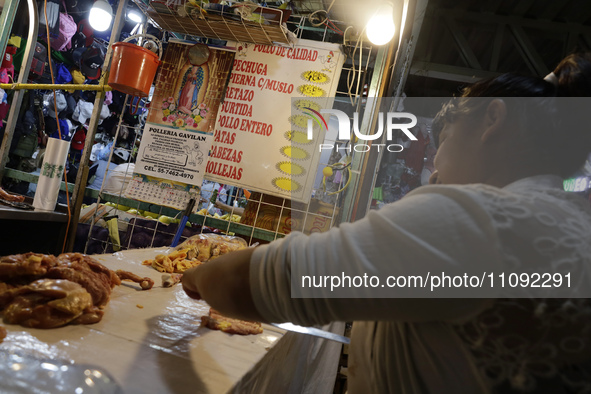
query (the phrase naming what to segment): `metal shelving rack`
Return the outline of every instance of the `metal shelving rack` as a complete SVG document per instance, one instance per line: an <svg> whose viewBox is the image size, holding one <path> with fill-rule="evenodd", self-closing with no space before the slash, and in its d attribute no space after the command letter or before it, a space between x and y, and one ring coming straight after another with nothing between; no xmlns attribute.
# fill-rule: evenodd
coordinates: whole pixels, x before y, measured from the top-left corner
<svg viewBox="0 0 591 394"><path fill-rule="evenodd" d="M249 42L259 44L273 45L274 43L289 44L288 31L284 24L290 13L278 9L263 7L257 7L257 13L267 16L264 22L249 21L230 10L230 7L221 7L215 10L198 7L187 7L187 3L183 7L190 10L185 12L186 16L180 16L176 8L170 8L163 3L153 2L146 4L140 1L134 1L147 16L156 24L163 29L172 32L213 39Z"/></svg>
<svg viewBox="0 0 591 394"><path fill-rule="evenodd" d="M259 210L262 205L275 210L278 216L277 222L286 214L298 217L301 227L311 220L329 221L331 227L339 223L344 194L339 194L332 200L333 208L320 214L312 212L310 203L304 204L278 198L272 202L263 202L260 195L250 201L257 206L252 223L247 224L196 214L190 215L189 220L194 226L201 226L201 231L208 230L207 227L243 237L251 244L255 242L268 242L286 235L279 224L265 228L259 226ZM178 38L185 38L191 40L217 40L222 37L218 35L203 35L196 29L196 20L169 13L169 9L159 6L157 11L148 4L134 0L134 2L155 25ZM353 64L360 69L354 69L353 65L344 65L342 79L345 73L359 72L356 88L352 95L342 88L337 90L337 96L344 101L354 100L356 108L360 109L362 105L363 83L358 82L369 80L368 68L373 57L373 49L366 45L361 51L362 64ZM171 208L130 199L121 195L115 196L100 192L100 202L110 202L159 215L178 217L182 211ZM325 41L329 38L330 32L325 28L306 26L306 16L294 16L287 22L292 32L287 34L284 25L281 30L286 39L272 41L275 43L288 44L287 35L301 37L307 30L312 31ZM267 33L260 33L261 25L257 24L237 22L249 31L234 30L228 39L259 44L269 44ZM216 20L212 23L224 24L236 21ZM129 229L127 224L119 223L127 228L126 233L133 232L135 228ZM127 249L130 245L122 242L120 249ZM109 214L117 214L117 210L111 207ZM198 22L212 24L211 20ZM108 242L103 241L103 246L107 247ZM320 163L321 168L329 163ZM294 228L290 231L301 230L302 228ZM358 51L355 57L359 57Z"/></svg>
<svg viewBox="0 0 591 394"><path fill-rule="evenodd" d="M324 27L317 27L306 25L306 15L295 15L286 20L281 10L278 22L269 26L259 23L247 22L219 15L210 15L209 19L186 16L181 18L177 15L164 13L139 0L133 0L155 25L178 37L183 35L190 39L196 39L202 41L222 39L265 44L279 43L283 45L290 44L290 34L300 38L305 31L313 31L322 37L322 41L327 40L331 32ZM357 83L357 89L352 96L360 113L363 108L361 97L363 88L367 84L367 96L372 97L387 95L391 90L397 97L401 92L400 87L403 86L418 33L416 29L411 30L409 25L399 41L377 49L365 46L364 51L361 55L363 67L359 68L361 84ZM377 167L377 159L368 154L357 153L352 164L352 180L349 188L337 196L332 214L323 218L330 220L331 226L343 221L351 221L364 215L365 211L364 207L371 196L364 196L371 187L372 175ZM74 228L77 224L79 212L84 194L99 198L104 202L111 202L150 212L173 217L181 212L174 209L132 200L120 195L116 196L88 190L79 185L87 183L83 170L75 185L68 185L73 192L74 209L73 220ZM190 223L215 228L246 237L251 240L258 239L268 241L285 236L278 229L273 231L257 227L201 215L193 214L189 219ZM281 215L286 208L303 216L305 221L310 213L310 204L292 205L285 200L276 205ZM367 130L375 123L377 112L374 107L365 110L361 126ZM127 5L127 0L121 0L115 22L119 30L125 14L122 9ZM6 175L19 179L28 180L27 174L7 168ZM1 34L0 44L6 43L11 28L4 28ZM341 88L337 92L337 99L349 100L348 93ZM88 139L94 141L96 126L89 128ZM18 0L6 0L5 9L9 9ZM343 75L352 71L352 66L346 64L343 68ZM422 9L425 0L417 2L416 9ZM3 12L0 20L0 24L4 23L7 13ZM84 150L89 152L93 142L88 142ZM81 159L86 167L89 153ZM223 30L232 36L225 36L217 30ZM202 25L209 26L211 30L207 32ZM375 60L372 73L370 61ZM348 42L349 47L353 49L353 42ZM104 97L103 91L101 96L101 104ZM415 21L419 19L420 15L414 17Z"/></svg>

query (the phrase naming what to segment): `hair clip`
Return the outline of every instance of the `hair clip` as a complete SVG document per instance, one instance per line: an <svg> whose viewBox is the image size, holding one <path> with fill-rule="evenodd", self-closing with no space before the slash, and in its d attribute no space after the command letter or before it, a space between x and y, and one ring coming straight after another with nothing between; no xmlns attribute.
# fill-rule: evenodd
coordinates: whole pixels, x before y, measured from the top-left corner
<svg viewBox="0 0 591 394"><path fill-rule="evenodd" d="M557 87L558 85L558 79L556 75L552 72L548 73L543 79L548 82L552 84Z"/></svg>

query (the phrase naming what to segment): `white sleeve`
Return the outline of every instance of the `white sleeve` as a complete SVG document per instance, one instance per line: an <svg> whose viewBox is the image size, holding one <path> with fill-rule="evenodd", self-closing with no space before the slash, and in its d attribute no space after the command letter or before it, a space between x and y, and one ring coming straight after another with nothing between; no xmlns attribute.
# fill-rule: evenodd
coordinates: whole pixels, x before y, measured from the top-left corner
<svg viewBox="0 0 591 394"><path fill-rule="evenodd" d="M250 281L254 303L262 316L269 322L288 321L304 325L324 324L331 321L375 320L402 321L455 320L468 318L489 306L491 301L484 299L379 298L370 298L372 289L363 287L352 289L351 298L330 298L330 288L323 289L325 298L291 298L291 278L306 275L324 276L335 272L335 267L347 273L375 275L394 269L398 275L413 275L418 267L435 272L449 271L453 268L478 265L484 271L500 264L501 259L495 230L488 214L472 195L457 189L444 187L421 193L415 193L370 214L355 223L346 223L325 233L318 233L307 236L300 233L293 233L283 239L258 247L251 256Z"/></svg>

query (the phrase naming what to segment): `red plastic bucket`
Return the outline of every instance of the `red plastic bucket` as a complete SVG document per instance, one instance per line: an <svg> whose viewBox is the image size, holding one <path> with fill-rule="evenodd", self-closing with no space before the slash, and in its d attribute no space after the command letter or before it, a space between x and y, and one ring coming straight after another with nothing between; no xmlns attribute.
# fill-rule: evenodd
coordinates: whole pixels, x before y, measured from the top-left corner
<svg viewBox="0 0 591 394"><path fill-rule="evenodd" d="M157 55L149 50L137 45L125 42L118 42L112 45L113 51L113 55L109 74L108 85L116 90L133 96L144 97L148 96L159 65L160 61Z"/></svg>

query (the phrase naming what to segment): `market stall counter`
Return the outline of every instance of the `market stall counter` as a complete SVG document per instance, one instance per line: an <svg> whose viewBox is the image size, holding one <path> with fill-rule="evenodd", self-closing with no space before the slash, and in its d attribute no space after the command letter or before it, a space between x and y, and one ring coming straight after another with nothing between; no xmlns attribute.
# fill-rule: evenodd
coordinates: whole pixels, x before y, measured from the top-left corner
<svg viewBox="0 0 591 394"><path fill-rule="evenodd" d="M35 329L12 325L4 325L8 333L0 347L0 376L16 372L16 363L7 361L7 354L40 359L39 368L46 368L48 373L39 375L39 371L29 366L31 379L22 383L30 386L21 388L29 392L37 392L38 387L50 387L52 383L58 392L94 392L91 386L75 387L68 391L69 384L87 379L65 374L61 368L69 366L65 371L74 374L88 374L96 369L101 376L110 376L117 386L113 393L223 393L229 390L260 361L285 333L281 330L269 325L263 325L263 334L242 336L213 331L200 325L200 317L208 315L209 307L205 302L192 300L184 292L180 284L167 288L162 287L161 273L141 263L161 253L166 253L169 248L153 248L138 250L129 250L112 254L91 256L112 270L123 269L154 280L156 285L150 290L142 291L138 284L125 281L114 288L103 318L99 323L88 325L69 325L54 329ZM86 367L75 368L78 364Z"/></svg>
<svg viewBox="0 0 591 394"><path fill-rule="evenodd" d="M41 253L56 254L62 250L63 242L66 232L68 217L66 213L58 211L50 212L36 211L3 205L0 205L0 233L2 237L0 244L0 256L5 255L29 252L33 243L35 250Z"/></svg>

